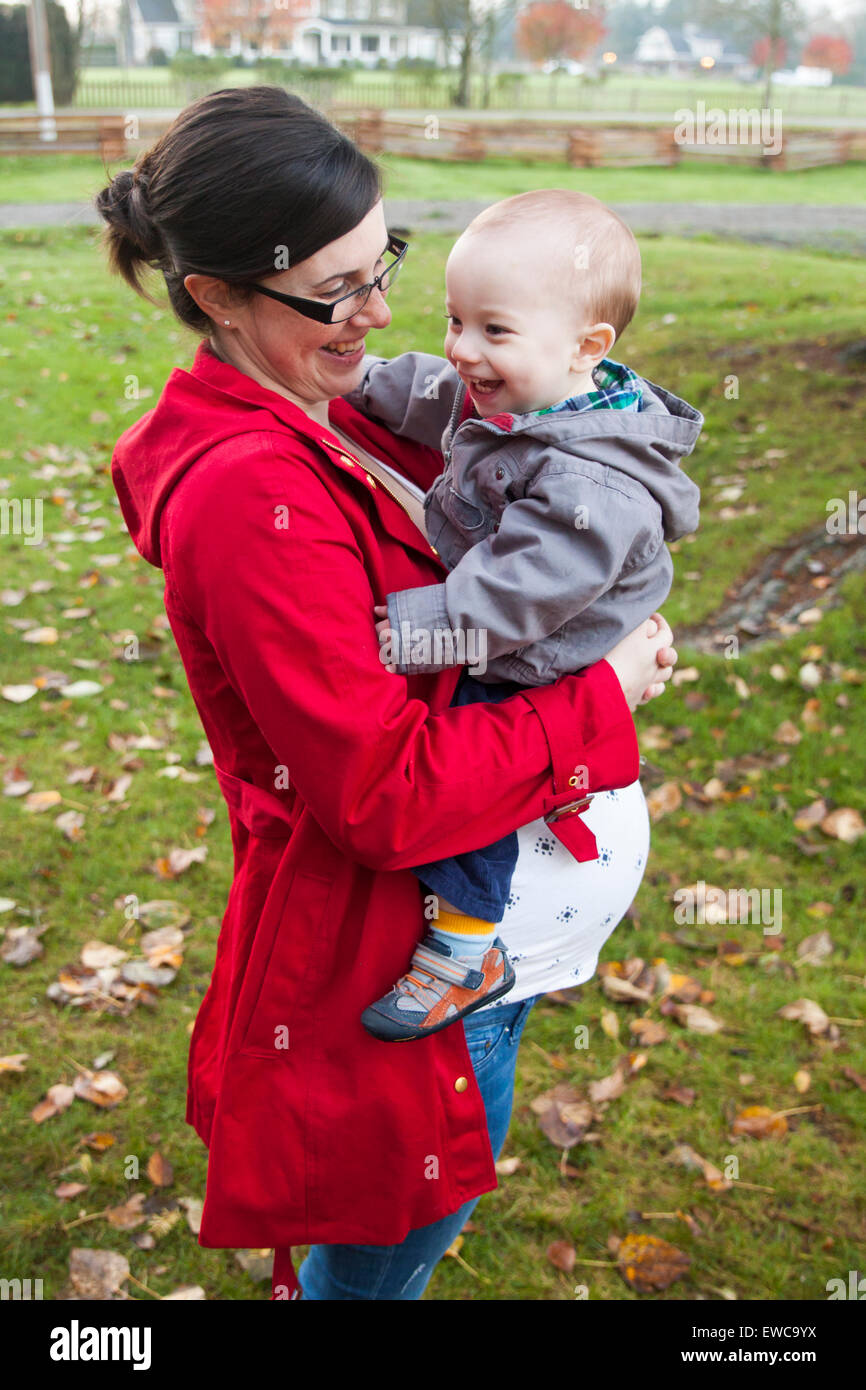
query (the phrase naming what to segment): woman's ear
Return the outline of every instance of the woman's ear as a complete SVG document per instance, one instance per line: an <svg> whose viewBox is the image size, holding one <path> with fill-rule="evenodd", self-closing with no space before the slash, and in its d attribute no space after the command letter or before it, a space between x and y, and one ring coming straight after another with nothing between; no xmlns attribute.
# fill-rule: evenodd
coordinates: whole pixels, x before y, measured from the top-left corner
<svg viewBox="0 0 866 1390"><path fill-rule="evenodd" d="M574 371L584 372L592 368L608 355L616 340L616 331L609 323L599 322L583 330L581 338L576 342L571 365Z"/></svg>
<svg viewBox="0 0 866 1390"><path fill-rule="evenodd" d="M231 300L229 287L224 280L202 274L194 273L184 277L184 286L200 309L218 324L231 317L232 312L238 306Z"/></svg>

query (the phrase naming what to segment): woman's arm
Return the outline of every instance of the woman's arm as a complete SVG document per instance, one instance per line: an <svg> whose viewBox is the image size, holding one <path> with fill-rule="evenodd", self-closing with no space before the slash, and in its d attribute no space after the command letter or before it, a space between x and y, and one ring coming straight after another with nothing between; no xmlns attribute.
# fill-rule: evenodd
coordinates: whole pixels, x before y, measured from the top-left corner
<svg viewBox="0 0 866 1390"><path fill-rule="evenodd" d="M574 800L570 779L579 771L589 792L630 784L639 774L634 726L618 675L607 662L500 703L444 709L436 714L410 691L436 689L431 679L391 677L380 662L372 608L385 594L373 590L359 543L339 503L342 476L334 474L333 492L304 460L276 452L273 434L260 435L254 457L234 439L213 450L183 477L167 505L162 535L167 584L214 649L227 679L246 707L291 783L329 837L354 859L378 869L400 870L481 845ZM642 691L655 670L655 649L643 664ZM287 508L288 526L277 524Z"/></svg>

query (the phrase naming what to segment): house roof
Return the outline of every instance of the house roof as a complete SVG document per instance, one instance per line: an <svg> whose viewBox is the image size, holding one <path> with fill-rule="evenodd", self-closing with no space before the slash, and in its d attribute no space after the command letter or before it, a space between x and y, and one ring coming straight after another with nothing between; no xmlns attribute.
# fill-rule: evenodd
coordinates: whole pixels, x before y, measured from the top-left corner
<svg viewBox="0 0 866 1390"><path fill-rule="evenodd" d="M154 24L158 23L181 24L173 0L136 0L137 7L144 23Z"/></svg>

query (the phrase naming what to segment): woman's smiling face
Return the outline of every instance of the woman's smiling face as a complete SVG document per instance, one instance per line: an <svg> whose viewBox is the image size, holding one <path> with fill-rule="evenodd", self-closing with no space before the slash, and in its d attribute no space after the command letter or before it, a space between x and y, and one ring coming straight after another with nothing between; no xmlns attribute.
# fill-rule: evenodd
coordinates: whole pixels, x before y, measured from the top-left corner
<svg viewBox="0 0 866 1390"><path fill-rule="evenodd" d="M214 312L214 303L206 291L197 297L216 322L213 340L220 355L264 385L290 397L306 410L350 391L360 382L366 335L371 328L385 328L392 315L379 288L373 290L363 308L347 320L327 325L305 316L289 306L255 293L242 303L228 302ZM328 304L368 283L384 269L388 236L381 199L355 228L327 245L306 260L259 281L269 289ZM189 276L190 290L219 283L202 276Z"/></svg>

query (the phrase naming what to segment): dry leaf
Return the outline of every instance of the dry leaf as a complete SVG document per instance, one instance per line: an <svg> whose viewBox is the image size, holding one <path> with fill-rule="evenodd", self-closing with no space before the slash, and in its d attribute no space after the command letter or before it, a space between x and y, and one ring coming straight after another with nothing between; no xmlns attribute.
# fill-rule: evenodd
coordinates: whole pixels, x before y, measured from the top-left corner
<svg viewBox="0 0 866 1390"><path fill-rule="evenodd" d="M651 820L655 822L665 815L679 808L682 804L682 794L677 782L672 781L661 784L647 795L646 800Z"/></svg>
<svg viewBox="0 0 866 1390"><path fill-rule="evenodd" d="M811 1083L811 1075L809 1071L804 1069L800 1069L794 1074L793 1081L795 1087L799 1094L804 1094L809 1090Z"/></svg>
<svg viewBox="0 0 866 1390"><path fill-rule="evenodd" d="M548 1092L530 1101L531 1109L537 1114L540 1127L551 1142L564 1149L568 1149L583 1139L594 1118L592 1107L578 1092L566 1083L562 1083Z"/></svg>
<svg viewBox="0 0 866 1390"><path fill-rule="evenodd" d="M106 1214L111 1226L122 1230L131 1230L143 1224L147 1218L142 1209L145 1199L145 1193L137 1193L125 1203L108 1210Z"/></svg>
<svg viewBox="0 0 866 1390"><path fill-rule="evenodd" d="M118 1294L121 1285L130 1275L128 1260L122 1255L112 1251L77 1248L70 1251L69 1271L72 1284L79 1297L84 1300L110 1300Z"/></svg>
<svg viewBox="0 0 866 1390"><path fill-rule="evenodd" d="M172 1184L174 1177L172 1165L163 1155L156 1150L148 1161L146 1170L149 1178L154 1185L160 1187L165 1187Z"/></svg>
<svg viewBox="0 0 866 1390"><path fill-rule="evenodd" d="M203 1203L202 1199L191 1197L180 1197L177 1204L185 1210L188 1227L194 1234L198 1235L200 1230L203 1208Z"/></svg>
<svg viewBox="0 0 866 1390"><path fill-rule="evenodd" d="M629 1029L635 1036L640 1046L653 1046L667 1041L669 1036L663 1024L648 1018L636 1018L629 1023Z"/></svg>
<svg viewBox="0 0 866 1390"><path fill-rule="evenodd" d="M7 928L0 955L5 963L20 967L28 964L43 954L43 949L39 937L44 928L24 927Z"/></svg>
<svg viewBox="0 0 866 1390"><path fill-rule="evenodd" d="M691 1261L687 1254L660 1238L644 1234L628 1233L621 1242L617 1251L617 1260L620 1272L627 1283L639 1292L651 1292L665 1289L688 1271Z"/></svg>
<svg viewBox="0 0 866 1390"><path fill-rule="evenodd" d="M733 1123L731 1131L733 1135L745 1135L759 1139L780 1137L788 1131L787 1118L764 1106L751 1106L738 1113Z"/></svg>
<svg viewBox="0 0 866 1390"><path fill-rule="evenodd" d="M495 1164L495 1171L500 1176L510 1176L522 1166L522 1160L516 1156L511 1156L506 1158L498 1160Z"/></svg>
<svg viewBox="0 0 866 1390"><path fill-rule="evenodd" d="M715 1192L727 1190L732 1186L732 1180L726 1178L716 1166L703 1158L690 1146L686 1144L680 1144L675 1147L670 1156L670 1160L690 1169L700 1170L708 1187Z"/></svg>
<svg viewBox="0 0 866 1390"><path fill-rule="evenodd" d="M25 1069L25 1063L30 1054L24 1053L19 1054L10 1054L0 1058L0 1072L6 1071L23 1072Z"/></svg>
<svg viewBox="0 0 866 1390"><path fill-rule="evenodd" d="M826 929L801 940L797 948L797 957L806 964L819 964L833 953L834 946L829 933Z"/></svg>
<svg viewBox="0 0 866 1390"><path fill-rule="evenodd" d="M618 1065L612 1074L602 1079L591 1082L588 1088L590 1098L593 1104L598 1104L620 1098L625 1088L625 1076L623 1068Z"/></svg>
<svg viewBox="0 0 866 1390"><path fill-rule="evenodd" d="M619 1017L613 1010L603 1009L601 1015L601 1024L602 1030L605 1035L617 1041L619 1034Z"/></svg>
<svg viewBox="0 0 866 1390"><path fill-rule="evenodd" d="M26 810L33 813L41 813L62 802L62 797L58 790L46 790L39 792L34 792L27 796L23 804Z"/></svg>
<svg viewBox="0 0 866 1390"><path fill-rule="evenodd" d="M206 1301L206 1294L203 1288L197 1285L182 1285L170 1293L163 1296L163 1301Z"/></svg>
<svg viewBox="0 0 866 1390"><path fill-rule="evenodd" d="M117 964L127 958L128 953L111 944L93 940L86 943L81 952L81 960L83 965L91 970L97 970Z"/></svg>
<svg viewBox="0 0 866 1390"><path fill-rule="evenodd" d="M85 1069L79 1073L74 1084L75 1095L89 1101L103 1108L112 1108L121 1102L128 1094L128 1090L117 1074L110 1071L92 1071Z"/></svg>
<svg viewBox="0 0 866 1390"><path fill-rule="evenodd" d="M820 822L820 829L828 836L842 841L846 843L854 843L866 831L866 827L859 813L854 809L845 807L833 811Z"/></svg>
<svg viewBox="0 0 866 1390"><path fill-rule="evenodd" d="M105 1132L92 1132L83 1138L81 1142L91 1149L97 1152L103 1152L114 1145L116 1141L112 1134Z"/></svg>
<svg viewBox="0 0 866 1390"><path fill-rule="evenodd" d="M672 1100L678 1103L688 1107L692 1106L696 1099L697 1093L694 1089L677 1085L674 1085L667 1088L663 1093L663 1098Z"/></svg>
<svg viewBox="0 0 866 1390"><path fill-rule="evenodd" d="M603 991L608 997L617 1002L649 1002L652 996L650 991L639 988L628 981L613 975L607 975L602 977L601 983Z"/></svg>
<svg viewBox="0 0 866 1390"><path fill-rule="evenodd" d="M812 1036L822 1036L827 1033L830 1027L830 1021L823 1009L814 1001L806 998L802 998L780 1008L777 1012L779 1017L788 1020L804 1022Z"/></svg>
<svg viewBox="0 0 866 1390"><path fill-rule="evenodd" d="M674 1007L673 1015L687 1030L706 1035L712 1035L724 1029L725 1025L701 1006L692 1004L678 1004Z"/></svg>
<svg viewBox="0 0 866 1390"><path fill-rule="evenodd" d="M70 1200L75 1197L80 1195L87 1190L87 1184L76 1182L65 1182L58 1185L54 1191L54 1195L61 1200Z"/></svg>
<svg viewBox="0 0 866 1390"><path fill-rule="evenodd" d="M571 1273L575 1266L576 1260L576 1252L573 1246L567 1241L562 1240L551 1243L547 1250L547 1258L555 1267L567 1274Z"/></svg>

